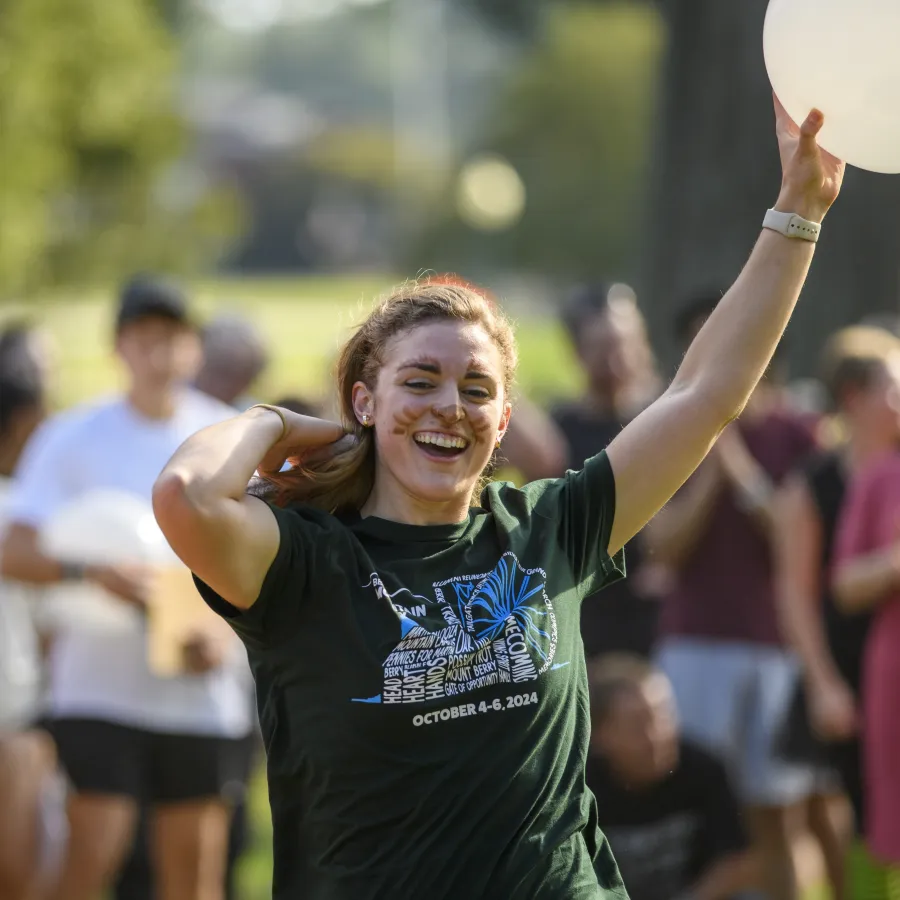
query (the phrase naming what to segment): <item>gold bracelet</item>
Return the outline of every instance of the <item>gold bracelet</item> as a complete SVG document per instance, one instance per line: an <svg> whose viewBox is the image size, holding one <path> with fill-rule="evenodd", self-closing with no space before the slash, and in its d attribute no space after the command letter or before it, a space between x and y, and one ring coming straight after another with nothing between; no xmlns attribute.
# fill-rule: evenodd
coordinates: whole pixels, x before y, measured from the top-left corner
<svg viewBox="0 0 900 900"><path fill-rule="evenodd" d="M283 411L274 405L264 404L255 404L249 408L252 409L264 409L274 413L279 417L282 423L282 433L275 443L277 443L284 439L288 431L288 425L285 417Z"/></svg>

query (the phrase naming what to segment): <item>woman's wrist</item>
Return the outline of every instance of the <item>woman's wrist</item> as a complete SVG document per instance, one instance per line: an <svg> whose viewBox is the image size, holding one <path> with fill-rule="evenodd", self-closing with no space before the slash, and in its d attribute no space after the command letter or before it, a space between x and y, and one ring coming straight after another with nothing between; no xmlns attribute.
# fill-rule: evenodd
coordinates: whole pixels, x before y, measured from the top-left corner
<svg viewBox="0 0 900 900"><path fill-rule="evenodd" d="M270 446L279 442L286 436L288 429L287 421L283 412L276 407L266 404L257 404L246 410L242 415L248 418L257 420L261 423L267 424L272 432L272 440Z"/></svg>
<svg viewBox="0 0 900 900"><path fill-rule="evenodd" d="M812 199L804 196L802 192L794 190L784 185L773 208L777 212L791 213L818 224L822 222L828 210L828 205L823 204L822 200Z"/></svg>

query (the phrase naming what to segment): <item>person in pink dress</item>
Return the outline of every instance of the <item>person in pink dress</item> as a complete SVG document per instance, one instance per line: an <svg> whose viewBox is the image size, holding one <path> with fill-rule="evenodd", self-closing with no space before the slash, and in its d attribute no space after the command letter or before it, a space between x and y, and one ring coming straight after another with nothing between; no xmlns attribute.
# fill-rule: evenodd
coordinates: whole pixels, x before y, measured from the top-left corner
<svg viewBox="0 0 900 900"><path fill-rule="evenodd" d="M900 706L900 453L900 448L873 461L858 474L851 485L838 528L833 587L837 604L847 612L874 609L863 665L862 690L862 720L866 821L864 830L869 849L876 858L887 864L900 865L900 718L896 715ZM900 418L900 392L892 399Z"/></svg>

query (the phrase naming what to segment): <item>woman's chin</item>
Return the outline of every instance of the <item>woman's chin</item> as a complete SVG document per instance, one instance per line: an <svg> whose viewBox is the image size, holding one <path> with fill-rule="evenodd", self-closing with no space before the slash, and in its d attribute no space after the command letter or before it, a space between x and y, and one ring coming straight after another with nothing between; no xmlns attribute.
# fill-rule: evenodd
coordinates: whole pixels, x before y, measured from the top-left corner
<svg viewBox="0 0 900 900"><path fill-rule="evenodd" d="M457 503L467 506L478 478L469 479L462 483L457 476L449 473L429 473L423 477L405 480L401 482L407 494L421 502L438 506L445 506Z"/></svg>

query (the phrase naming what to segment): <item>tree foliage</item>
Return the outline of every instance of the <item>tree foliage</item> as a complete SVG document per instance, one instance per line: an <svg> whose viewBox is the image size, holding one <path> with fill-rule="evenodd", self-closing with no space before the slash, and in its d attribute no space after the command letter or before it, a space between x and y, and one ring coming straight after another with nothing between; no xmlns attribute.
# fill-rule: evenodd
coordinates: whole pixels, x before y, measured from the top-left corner
<svg viewBox="0 0 900 900"><path fill-rule="evenodd" d="M0 295L64 280L100 278L139 265L183 262L184 229L192 230L209 215L208 198L197 204L160 203L160 177L184 149L183 129L173 109L173 40L152 0L5 0L0 19Z"/></svg>
<svg viewBox="0 0 900 900"><path fill-rule="evenodd" d="M659 65L665 32L655 9L647 3L602 3L551 6L540 38L517 69L497 105L484 146L471 148L499 153L511 162L524 181L527 197L524 215L512 230L493 236L471 231L454 215L440 222L416 251L415 265L440 268L469 267L477 260L507 268L576 277L625 272L632 262L635 238L641 217ZM445 198L441 209L453 210L453 200Z"/></svg>

